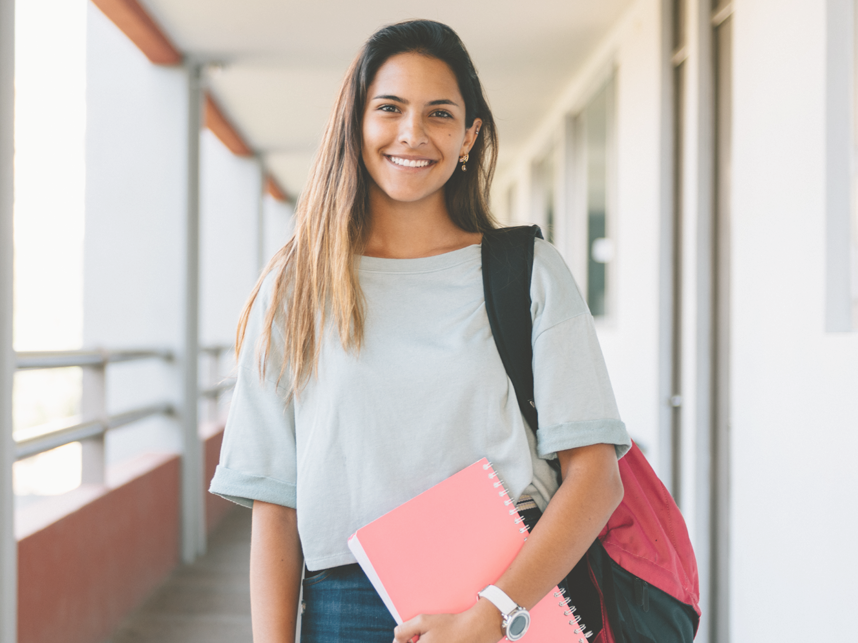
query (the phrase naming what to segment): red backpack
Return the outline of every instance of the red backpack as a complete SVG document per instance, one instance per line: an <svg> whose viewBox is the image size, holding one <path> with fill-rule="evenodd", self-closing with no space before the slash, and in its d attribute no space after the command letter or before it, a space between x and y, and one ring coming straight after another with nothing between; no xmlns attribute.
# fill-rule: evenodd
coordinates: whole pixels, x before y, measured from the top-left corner
<svg viewBox="0 0 858 643"><path fill-rule="evenodd" d="M686 643L694 639L699 622L699 584L696 560L684 520L675 502L638 447L633 443L631 450L618 462L624 489L624 498L592 546L567 578L571 597L587 625L597 635L592 643ZM521 410L530 427L537 431L538 417L533 398L530 292L534 239L543 237L537 225L499 229L484 234L482 242L482 270L487 313L493 335L506 370L513 384ZM555 459L553 465L559 476L559 465Z"/></svg>

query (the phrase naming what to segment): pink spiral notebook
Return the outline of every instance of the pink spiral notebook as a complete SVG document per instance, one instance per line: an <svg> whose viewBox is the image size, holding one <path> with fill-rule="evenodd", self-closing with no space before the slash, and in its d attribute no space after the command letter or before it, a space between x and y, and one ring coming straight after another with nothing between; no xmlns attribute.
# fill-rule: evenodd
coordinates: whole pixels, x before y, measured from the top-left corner
<svg viewBox="0 0 858 643"><path fill-rule="evenodd" d="M348 541L349 547L397 622L401 623L421 613L459 613L475 605L477 592L496 581L505 571L527 539L528 533L507 491L488 461L482 459L360 529ZM587 642L584 625L578 622L574 610L556 587L530 611L532 620L527 634L520 640L527 643Z"/></svg>

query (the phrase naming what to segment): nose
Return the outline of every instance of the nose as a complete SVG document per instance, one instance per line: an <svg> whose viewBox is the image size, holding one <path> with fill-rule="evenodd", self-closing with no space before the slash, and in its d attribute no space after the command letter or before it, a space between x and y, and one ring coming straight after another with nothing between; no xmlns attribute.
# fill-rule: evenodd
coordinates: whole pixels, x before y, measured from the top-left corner
<svg viewBox="0 0 858 643"><path fill-rule="evenodd" d="M399 136L400 143L412 148L416 148L426 143L428 140L425 129L422 116L418 110L412 110L401 121Z"/></svg>

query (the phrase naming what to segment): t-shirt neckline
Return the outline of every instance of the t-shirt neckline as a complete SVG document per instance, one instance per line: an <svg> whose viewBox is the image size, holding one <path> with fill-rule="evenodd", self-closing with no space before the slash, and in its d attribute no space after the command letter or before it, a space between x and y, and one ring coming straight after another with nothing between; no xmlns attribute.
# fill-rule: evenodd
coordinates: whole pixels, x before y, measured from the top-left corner
<svg viewBox="0 0 858 643"><path fill-rule="evenodd" d="M475 259L481 259L481 246L477 244L472 244L456 250L426 257L414 258L387 258L360 256L358 266L359 271L393 273L404 273L429 272L450 268Z"/></svg>

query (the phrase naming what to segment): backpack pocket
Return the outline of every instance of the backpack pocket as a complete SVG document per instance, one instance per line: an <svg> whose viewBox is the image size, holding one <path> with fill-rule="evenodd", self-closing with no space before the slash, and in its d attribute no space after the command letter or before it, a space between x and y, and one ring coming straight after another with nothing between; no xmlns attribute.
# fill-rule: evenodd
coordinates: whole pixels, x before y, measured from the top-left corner
<svg viewBox="0 0 858 643"><path fill-rule="evenodd" d="M590 548L585 558L590 568L592 580L597 584L602 604L602 613L606 615L608 624L604 639L604 643L692 643L700 619L693 607L680 601L624 569L611 559L598 540Z"/></svg>

